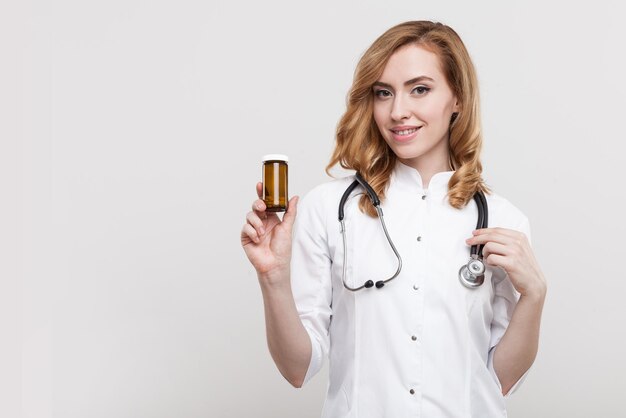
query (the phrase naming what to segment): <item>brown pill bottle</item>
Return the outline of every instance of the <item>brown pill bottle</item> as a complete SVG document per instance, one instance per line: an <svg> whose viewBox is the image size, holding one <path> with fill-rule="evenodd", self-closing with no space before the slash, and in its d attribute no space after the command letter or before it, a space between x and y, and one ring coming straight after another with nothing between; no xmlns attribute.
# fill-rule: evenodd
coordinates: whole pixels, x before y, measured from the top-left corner
<svg viewBox="0 0 626 418"><path fill-rule="evenodd" d="M280 154L267 154L262 159L263 196L267 212L284 212L287 210L288 196L288 156Z"/></svg>

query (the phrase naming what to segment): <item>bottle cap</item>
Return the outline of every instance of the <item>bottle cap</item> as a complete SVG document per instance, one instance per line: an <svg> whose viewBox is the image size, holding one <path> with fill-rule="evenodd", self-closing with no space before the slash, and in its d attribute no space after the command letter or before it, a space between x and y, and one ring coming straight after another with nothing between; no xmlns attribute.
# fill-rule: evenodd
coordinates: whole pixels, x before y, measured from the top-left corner
<svg viewBox="0 0 626 418"><path fill-rule="evenodd" d="M280 154L268 154L264 156L263 155L262 162L275 160L288 162L288 158L286 155Z"/></svg>

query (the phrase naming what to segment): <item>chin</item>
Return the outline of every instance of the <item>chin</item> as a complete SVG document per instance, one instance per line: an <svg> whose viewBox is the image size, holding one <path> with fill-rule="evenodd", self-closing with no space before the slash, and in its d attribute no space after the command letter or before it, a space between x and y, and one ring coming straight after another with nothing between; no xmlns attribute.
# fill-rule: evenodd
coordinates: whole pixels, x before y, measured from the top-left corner
<svg viewBox="0 0 626 418"><path fill-rule="evenodd" d="M410 160L423 156L426 152L425 150L397 149L393 150L397 157L401 159Z"/></svg>

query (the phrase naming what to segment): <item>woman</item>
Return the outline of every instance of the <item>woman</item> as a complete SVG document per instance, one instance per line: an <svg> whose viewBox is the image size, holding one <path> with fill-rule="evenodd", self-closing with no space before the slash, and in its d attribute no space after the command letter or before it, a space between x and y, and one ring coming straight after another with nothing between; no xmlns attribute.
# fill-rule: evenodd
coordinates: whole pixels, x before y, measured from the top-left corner
<svg viewBox="0 0 626 418"><path fill-rule="evenodd" d="M449 26L428 21L413 21L394 26L377 39L359 60L345 113L337 127L335 150L326 171L339 162L343 168L356 170L379 196L386 226L385 231L367 192L358 186L344 200L344 227L338 221L338 208L343 194L355 179L355 175L321 184L308 193L297 208L298 196L293 197L281 222L275 214L265 214L263 200L255 200L241 233L243 248L257 271L263 294L269 350L282 375L295 387L300 387L319 371L328 356L330 380L322 417L506 417L505 398L519 387L536 357L542 308L546 293L546 282L531 248L528 218L509 201L488 189L482 180L480 157L482 138L476 72L463 42ZM482 248L483 273L468 277L460 273L469 262L471 245ZM479 214L479 193L486 197L488 226L474 230ZM474 287L462 277L478 278ZM261 198L261 183L257 183L257 194Z"/></svg>

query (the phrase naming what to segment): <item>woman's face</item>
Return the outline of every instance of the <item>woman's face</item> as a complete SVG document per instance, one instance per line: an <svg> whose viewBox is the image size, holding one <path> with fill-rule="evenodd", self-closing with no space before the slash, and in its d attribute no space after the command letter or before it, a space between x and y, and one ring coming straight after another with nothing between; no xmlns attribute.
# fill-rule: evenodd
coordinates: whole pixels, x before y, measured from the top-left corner
<svg viewBox="0 0 626 418"><path fill-rule="evenodd" d="M389 59L380 78L372 87L374 96L374 119L384 139L401 161L421 171L423 169L433 172L449 170L448 131L452 113L458 111L458 104L440 69L438 56L431 52L413 44L409 44L398 49Z"/></svg>

